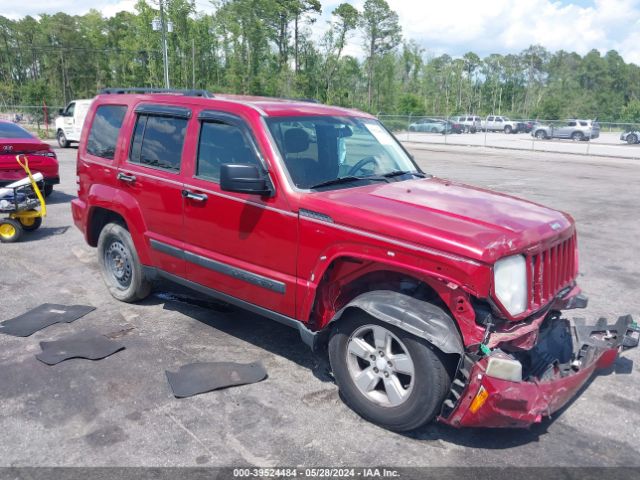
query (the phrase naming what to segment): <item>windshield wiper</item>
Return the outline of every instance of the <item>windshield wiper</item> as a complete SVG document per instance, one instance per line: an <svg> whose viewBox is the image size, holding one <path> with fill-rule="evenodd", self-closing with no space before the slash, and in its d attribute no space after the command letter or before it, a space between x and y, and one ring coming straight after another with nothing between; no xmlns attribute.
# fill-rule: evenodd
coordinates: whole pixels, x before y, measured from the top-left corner
<svg viewBox="0 0 640 480"><path fill-rule="evenodd" d="M378 181L387 181L387 179L383 177L377 176L355 176L349 175L325 181L309 187L310 189L314 189L323 187L328 186L352 182L361 180Z"/></svg>
<svg viewBox="0 0 640 480"><path fill-rule="evenodd" d="M397 176L406 175L410 174L421 178L425 178L425 176L423 173L419 172L404 170L396 170L382 175L382 177L389 178L395 177Z"/></svg>

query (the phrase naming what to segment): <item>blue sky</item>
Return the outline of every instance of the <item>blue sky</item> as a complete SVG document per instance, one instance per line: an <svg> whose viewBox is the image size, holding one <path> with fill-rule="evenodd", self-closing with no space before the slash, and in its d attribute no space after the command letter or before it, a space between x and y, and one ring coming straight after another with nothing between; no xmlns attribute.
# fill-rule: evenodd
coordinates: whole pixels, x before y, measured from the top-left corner
<svg viewBox="0 0 640 480"><path fill-rule="evenodd" d="M427 55L435 56L444 53L459 56L470 50L483 56L493 53L517 53L533 44L540 44L553 51L562 49L583 54L594 48L604 52L614 48L629 62L640 64L640 0L418 0L387 0L391 7L398 13L405 39L412 39L425 48ZM0 0L0 15L16 18L29 14L64 12L71 14L81 14L93 7L107 15L111 15L120 10L132 10L136 0L32 0L26 2ZM318 37L325 28L331 12L341 0L322 0L323 18L311 27ZM347 53L362 56L361 39L355 35L350 41ZM214 11L207 0L196 0L197 9L205 11ZM364 0L354 0L349 2L361 10Z"/></svg>

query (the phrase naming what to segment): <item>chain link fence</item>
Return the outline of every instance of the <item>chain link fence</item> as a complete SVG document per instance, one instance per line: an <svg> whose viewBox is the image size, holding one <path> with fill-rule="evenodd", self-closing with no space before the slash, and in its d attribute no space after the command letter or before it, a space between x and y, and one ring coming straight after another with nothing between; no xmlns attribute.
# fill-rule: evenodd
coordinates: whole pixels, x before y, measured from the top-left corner
<svg viewBox="0 0 640 480"><path fill-rule="evenodd" d="M640 129L640 124L617 122L597 122L593 134L588 126L590 122L572 122L555 120L510 118L498 115L501 121L487 122L492 117L466 116L456 116L446 117L434 115L378 115L379 120L402 141L420 144L487 147L509 149L633 158L640 158Z"/></svg>
<svg viewBox="0 0 640 480"><path fill-rule="evenodd" d="M41 138L55 138L55 119L58 115L58 113L62 106L56 106L14 105L0 105L0 120L9 121L19 124L28 130L36 134Z"/></svg>

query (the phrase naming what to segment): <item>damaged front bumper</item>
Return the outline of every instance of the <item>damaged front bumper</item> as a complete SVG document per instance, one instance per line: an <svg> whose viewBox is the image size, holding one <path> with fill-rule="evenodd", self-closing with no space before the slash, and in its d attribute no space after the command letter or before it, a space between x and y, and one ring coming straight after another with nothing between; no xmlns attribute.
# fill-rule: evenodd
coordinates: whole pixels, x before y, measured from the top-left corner
<svg viewBox="0 0 640 480"><path fill-rule="evenodd" d="M466 354L462 359L448 397L445 401L439 420L454 427L527 427L554 413L571 400L597 369L605 369L612 366L621 351L637 347L640 330L630 315L620 317L614 325L608 325L603 318L594 325L586 325L578 319L571 321L550 314L546 320L538 341L531 350L506 352L497 348L484 356Z"/></svg>

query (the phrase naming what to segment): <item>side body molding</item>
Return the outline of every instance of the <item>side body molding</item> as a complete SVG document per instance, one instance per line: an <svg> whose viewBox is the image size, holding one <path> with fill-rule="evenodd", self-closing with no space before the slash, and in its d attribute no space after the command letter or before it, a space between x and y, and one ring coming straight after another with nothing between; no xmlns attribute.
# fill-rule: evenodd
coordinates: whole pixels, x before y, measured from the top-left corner
<svg viewBox="0 0 640 480"><path fill-rule="evenodd" d="M357 308L382 321L388 323L426 340L445 353L463 355L464 347L456 326L453 320L441 309L431 304L397 292L385 290L378 290L365 293L358 296L336 313L331 322L337 321L348 309Z"/></svg>

